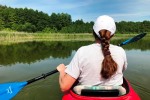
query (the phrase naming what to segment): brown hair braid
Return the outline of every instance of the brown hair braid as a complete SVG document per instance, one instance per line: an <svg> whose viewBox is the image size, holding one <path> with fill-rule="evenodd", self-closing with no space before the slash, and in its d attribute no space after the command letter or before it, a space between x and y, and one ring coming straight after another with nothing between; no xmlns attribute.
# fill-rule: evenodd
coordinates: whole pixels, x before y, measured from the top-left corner
<svg viewBox="0 0 150 100"><path fill-rule="evenodd" d="M100 39L102 47L102 51L104 56L104 59L102 63L102 67L101 74L103 78L107 79L111 77L117 70L117 63L115 62L110 54L111 54L109 50L109 41L111 37L110 35L111 33L109 31L105 30L101 30L99 33L101 37Z"/></svg>

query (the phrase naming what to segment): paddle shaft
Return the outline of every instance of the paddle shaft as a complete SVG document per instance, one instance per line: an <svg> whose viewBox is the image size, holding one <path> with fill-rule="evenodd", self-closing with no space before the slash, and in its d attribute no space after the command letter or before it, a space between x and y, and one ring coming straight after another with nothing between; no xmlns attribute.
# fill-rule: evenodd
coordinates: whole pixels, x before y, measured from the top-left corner
<svg viewBox="0 0 150 100"><path fill-rule="evenodd" d="M27 81L27 84L29 84L39 80L47 77L48 76L49 76L59 71L56 69L52 71L41 75L41 76L36 77Z"/></svg>

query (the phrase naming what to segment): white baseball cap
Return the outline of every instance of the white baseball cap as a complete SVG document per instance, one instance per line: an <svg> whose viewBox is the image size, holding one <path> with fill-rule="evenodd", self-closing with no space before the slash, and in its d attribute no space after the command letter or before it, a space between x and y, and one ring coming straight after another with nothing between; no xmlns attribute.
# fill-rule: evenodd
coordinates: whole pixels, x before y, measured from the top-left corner
<svg viewBox="0 0 150 100"><path fill-rule="evenodd" d="M112 35L115 33L116 29L116 27L115 22L113 18L107 15L101 15L103 16L99 16L96 20L93 27L94 32L96 33L99 38L100 36L99 31L104 29L107 30L111 32L111 36Z"/></svg>

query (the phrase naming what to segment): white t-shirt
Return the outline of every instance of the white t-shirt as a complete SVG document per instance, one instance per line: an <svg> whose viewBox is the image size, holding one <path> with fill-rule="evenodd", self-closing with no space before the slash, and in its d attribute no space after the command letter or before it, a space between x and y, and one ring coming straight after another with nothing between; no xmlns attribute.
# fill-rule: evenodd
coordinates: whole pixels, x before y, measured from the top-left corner
<svg viewBox="0 0 150 100"><path fill-rule="evenodd" d="M102 62L104 58L101 48L101 44L97 43L95 43L87 46L83 46L78 49L75 55L69 65L67 65L67 67L65 71L68 74L79 81L79 84L86 85L121 85L123 82L123 69L124 71L127 67L127 63L126 54L123 48L110 44L109 49L111 53L111 55L115 62L117 63L118 67L117 71L111 78L107 79L102 78L101 74L100 74L102 66Z"/></svg>

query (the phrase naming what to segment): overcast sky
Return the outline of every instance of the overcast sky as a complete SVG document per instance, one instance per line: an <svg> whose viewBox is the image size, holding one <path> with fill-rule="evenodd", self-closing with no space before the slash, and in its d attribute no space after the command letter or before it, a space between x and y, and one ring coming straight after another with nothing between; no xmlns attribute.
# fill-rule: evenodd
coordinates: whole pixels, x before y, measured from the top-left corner
<svg viewBox="0 0 150 100"><path fill-rule="evenodd" d="M25 8L25 7L34 9L35 10L41 11L50 15L54 12L55 13L67 13L71 15L73 21L77 20L78 19L82 19L86 22L95 21L96 18L100 15L108 15L114 18L116 22L121 21L137 21L150 20L150 0L0 0L0 4L3 5L9 6L15 8Z"/></svg>

